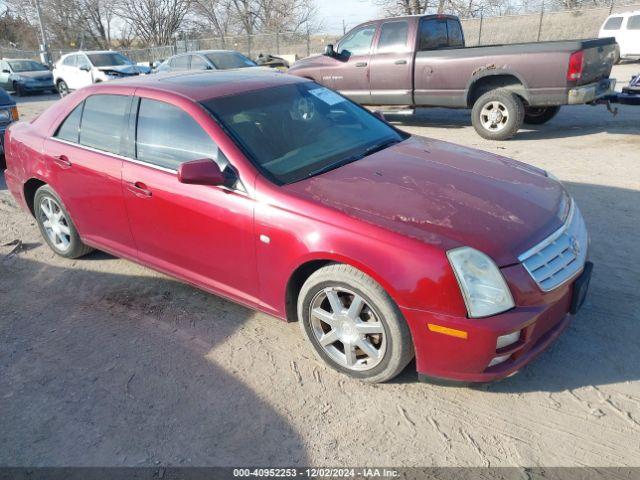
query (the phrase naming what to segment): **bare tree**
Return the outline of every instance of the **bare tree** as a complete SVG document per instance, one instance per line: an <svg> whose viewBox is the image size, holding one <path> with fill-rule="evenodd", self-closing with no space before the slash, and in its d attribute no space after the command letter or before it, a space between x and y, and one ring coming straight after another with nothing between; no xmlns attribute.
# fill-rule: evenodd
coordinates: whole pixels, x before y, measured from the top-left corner
<svg viewBox="0 0 640 480"><path fill-rule="evenodd" d="M158 46L171 44L174 36L183 26L190 7L190 0L119 0L115 6L115 11L126 23L130 25L137 36L147 45Z"/></svg>

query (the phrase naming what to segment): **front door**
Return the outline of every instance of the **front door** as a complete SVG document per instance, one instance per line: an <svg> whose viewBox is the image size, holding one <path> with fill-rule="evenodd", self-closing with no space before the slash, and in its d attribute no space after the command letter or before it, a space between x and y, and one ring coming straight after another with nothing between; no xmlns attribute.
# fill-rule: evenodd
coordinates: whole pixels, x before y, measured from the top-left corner
<svg viewBox="0 0 640 480"><path fill-rule="evenodd" d="M370 103L370 89L369 66L371 46L376 30L376 24L369 24L358 28L347 34L337 45L337 61L334 66L327 69L326 75L330 75L333 82L333 88L346 96L359 103L366 104Z"/></svg>
<svg viewBox="0 0 640 480"><path fill-rule="evenodd" d="M208 158L218 162L221 168L231 168L211 138L189 114L176 106L157 100L142 97L138 110L134 157L135 161L125 161L123 169L123 190L132 232L137 246L140 260L157 268L210 290L238 299L254 303L257 286L255 263L255 246L253 240L253 199L240 190L215 186L182 184L178 180L176 170L185 161Z"/></svg>
<svg viewBox="0 0 640 480"><path fill-rule="evenodd" d="M122 159L119 155L121 138L131 100L129 95L91 95L68 115L53 137L47 139L43 149L50 173L49 183L60 196L68 210L83 240L111 252L135 258L135 251L124 204L121 181Z"/></svg>

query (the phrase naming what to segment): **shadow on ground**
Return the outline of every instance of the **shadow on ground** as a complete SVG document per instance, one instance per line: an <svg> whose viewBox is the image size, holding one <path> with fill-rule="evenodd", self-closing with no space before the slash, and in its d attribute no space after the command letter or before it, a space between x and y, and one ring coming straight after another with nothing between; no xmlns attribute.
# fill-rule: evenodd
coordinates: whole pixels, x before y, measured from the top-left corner
<svg viewBox="0 0 640 480"><path fill-rule="evenodd" d="M301 438L287 420L260 399L228 369L217 364L210 354L254 313L248 309L166 278L116 274L87 270L93 263L55 259L64 266L56 266L16 256L0 263L0 407L3 422L0 431L0 464L21 466L90 465L304 465L309 463Z"/></svg>

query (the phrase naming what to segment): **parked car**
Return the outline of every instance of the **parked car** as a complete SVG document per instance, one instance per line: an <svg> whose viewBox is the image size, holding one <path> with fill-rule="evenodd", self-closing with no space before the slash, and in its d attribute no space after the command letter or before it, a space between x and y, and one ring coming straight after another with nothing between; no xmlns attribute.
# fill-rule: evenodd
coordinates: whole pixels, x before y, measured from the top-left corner
<svg viewBox="0 0 640 480"><path fill-rule="evenodd" d="M48 67L36 61L28 59L9 59L3 58L0 62L0 87L6 90L12 91L18 96L30 93L40 93L48 91L55 93L56 89L53 80L52 74Z"/></svg>
<svg viewBox="0 0 640 480"><path fill-rule="evenodd" d="M285 71L290 67L289 62L282 57L270 54L266 54L260 53L256 59L256 64L260 66L279 69Z"/></svg>
<svg viewBox="0 0 640 480"><path fill-rule="evenodd" d="M335 47L327 45L325 54L298 61L289 69L289 73L311 79L340 92L359 103L367 105L397 105L415 107L471 108L472 123L478 134L487 139L504 140L514 136L524 123L541 124L548 121L557 114L561 105L587 103L607 94L613 89L615 81L609 79L615 52L615 41L611 39L580 40L471 47L465 47L465 40L459 18L447 15L419 15L376 20L359 25L346 34Z"/></svg>
<svg viewBox="0 0 640 480"><path fill-rule="evenodd" d="M640 58L640 11L634 11L610 15L603 24L599 32L599 38L603 38L614 37L619 47L616 53L616 64L621 59L636 59Z"/></svg>
<svg viewBox="0 0 640 480"><path fill-rule="evenodd" d="M0 88L0 170L6 167L5 159L4 144L5 136L5 132L8 126L19 119L19 116L15 101L10 96L4 89Z"/></svg>
<svg viewBox="0 0 640 480"><path fill-rule="evenodd" d="M236 51L224 50L204 50L175 55L165 60L157 69L158 73L174 71L199 70L222 70L248 68L260 68L254 61Z"/></svg>
<svg viewBox="0 0 640 480"><path fill-rule="evenodd" d="M87 51L64 54L54 66L53 73L55 84L61 96L65 96L71 91L93 84L120 78L151 73L150 67L137 65L119 52L111 51Z"/></svg>
<svg viewBox="0 0 640 480"><path fill-rule="evenodd" d="M590 274L587 231L579 208L564 187L544 171L494 154L406 134L342 96L311 81L275 72L256 75L241 70L142 77L91 86L56 103L32 122L13 125L7 134L7 185L19 204L35 217L44 239L55 253L68 258L81 257L96 248L143 264L204 289L285 320L298 321L313 350L330 366L350 376L372 382L392 379L415 357L420 375L478 383L505 377L519 370L558 338L584 300Z"/></svg>

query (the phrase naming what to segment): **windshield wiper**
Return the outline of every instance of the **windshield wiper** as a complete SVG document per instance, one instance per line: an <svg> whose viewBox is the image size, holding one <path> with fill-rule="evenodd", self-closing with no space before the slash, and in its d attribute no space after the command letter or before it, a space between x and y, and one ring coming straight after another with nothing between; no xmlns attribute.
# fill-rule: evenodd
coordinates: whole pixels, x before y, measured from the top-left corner
<svg viewBox="0 0 640 480"><path fill-rule="evenodd" d="M375 144L367 148L363 151L351 156L332 163L311 172L307 174L307 177L311 177L337 168L360 159L377 152L385 149L401 141L397 139L390 139L378 144Z"/></svg>

